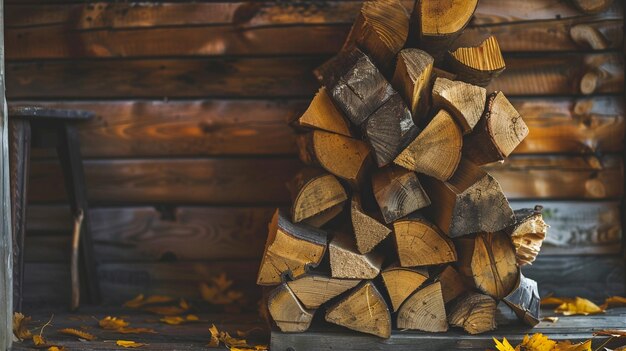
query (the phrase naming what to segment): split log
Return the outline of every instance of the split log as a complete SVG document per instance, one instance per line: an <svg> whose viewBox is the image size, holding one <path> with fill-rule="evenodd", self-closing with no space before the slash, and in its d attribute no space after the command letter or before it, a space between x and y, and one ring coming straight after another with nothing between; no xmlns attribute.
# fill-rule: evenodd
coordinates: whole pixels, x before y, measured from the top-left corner
<svg viewBox="0 0 626 351"><path fill-rule="evenodd" d="M358 184L360 179L368 165L368 161L370 150L367 144L359 140L346 137L341 135L318 130L315 130L310 133L299 135L297 140L299 149L299 155L301 160L308 165L319 165L331 173L354 184Z"/></svg>
<svg viewBox="0 0 626 351"><path fill-rule="evenodd" d="M356 44L360 48L365 51L384 72L389 72L393 66L395 56L402 48L406 42L409 30L409 16L403 4L397 0L377 0L375 1L368 1L363 4L352 27L344 46L344 50Z"/></svg>
<svg viewBox="0 0 626 351"><path fill-rule="evenodd" d="M388 307L380 293L372 282L370 281L362 284L347 296L334 305L328 308L325 319L329 322L355 330L360 332L372 334L384 338L389 338L391 333L391 317Z"/></svg>
<svg viewBox="0 0 626 351"><path fill-rule="evenodd" d="M478 0L457 1L453 0L444 1L432 0L423 0L416 3L411 25L414 26L419 34L417 46L425 50L437 60L443 56L453 42L462 32L469 22L477 6Z"/></svg>
<svg viewBox="0 0 626 351"><path fill-rule="evenodd" d="M302 332L307 330L311 323L315 311L304 308L287 284L283 283L269 293L267 305L270 315L276 324L282 332Z"/></svg>
<svg viewBox="0 0 626 351"><path fill-rule="evenodd" d="M336 108L329 95L325 87L321 87L318 91L305 112L298 120L300 126L305 127L314 128L350 137L351 135L348 122L345 119L342 113Z"/></svg>
<svg viewBox="0 0 626 351"><path fill-rule="evenodd" d="M303 168L293 179L288 186L292 196L292 219L295 224L303 220L307 224L307 219L319 215L335 206L343 204L347 199L346 191L336 177L318 168ZM333 219L324 216L326 221Z"/></svg>
<svg viewBox="0 0 626 351"><path fill-rule="evenodd" d="M409 106L412 115L415 122L419 124L427 116L429 105L429 98L430 84L433 68L434 60L429 54L422 50L409 48L403 50L398 54L395 72L392 81L392 85L402 96L404 100Z"/></svg>
<svg viewBox="0 0 626 351"><path fill-rule="evenodd" d="M393 312L397 311L405 300L423 284L428 278L428 273L426 269L422 268L417 268L401 267L397 265L393 265L383 270L381 274L393 307Z"/></svg>
<svg viewBox="0 0 626 351"><path fill-rule="evenodd" d="M365 254L369 252L377 245L388 236L391 231L392 230L365 212L361 204L361 199L359 194L355 192L353 195L351 203L351 220L356 242L357 249L361 254Z"/></svg>
<svg viewBox="0 0 626 351"><path fill-rule="evenodd" d="M421 185L415 173L399 167L392 166L376 171L372 176L372 186L374 195L386 223L390 223L419 209L430 205L430 200Z"/></svg>
<svg viewBox="0 0 626 351"><path fill-rule="evenodd" d="M444 332L448 330L448 325L442 292L441 283L436 282L419 290L410 296L402 305L398 311L397 320L397 327L401 329L406 329L419 330L431 332Z"/></svg>
<svg viewBox="0 0 626 351"><path fill-rule="evenodd" d="M333 278L364 279L372 279L376 277L380 271L384 258L383 256L375 252L371 252L367 254L360 254L357 248L354 239L344 233L337 233L329 245L329 251L331 271Z"/></svg>
<svg viewBox="0 0 626 351"><path fill-rule="evenodd" d="M613 4L614 0L570 0L574 5L576 7L581 11L587 14L594 14L602 12L609 8Z"/></svg>
<svg viewBox="0 0 626 351"><path fill-rule="evenodd" d="M515 288L519 278L519 270L516 264L514 249L507 235L503 233L480 233L473 235L461 238L455 241L458 254L458 267L459 271L469 283L482 292L497 299L501 299L510 294Z"/></svg>
<svg viewBox="0 0 626 351"><path fill-rule="evenodd" d="M513 212L499 184L494 178L472 162L462 159L454 176L449 181L443 182L426 176L422 180L429 196L432 200L432 204L426 211L430 218L444 233L453 238L477 232L496 232L514 224L515 220Z"/></svg>
<svg viewBox="0 0 626 351"><path fill-rule="evenodd" d="M453 174L456 169L460 159L463 141L462 132L449 113L444 110L440 110L421 133L395 158L394 163L407 169L428 175L436 178L440 180L448 180Z"/></svg>
<svg viewBox="0 0 626 351"><path fill-rule="evenodd" d="M306 309L317 309L324 303L348 290L353 288L361 282L361 280L355 279L338 279L320 274L310 274L289 282L287 284L291 290Z"/></svg>
<svg viewBox="0 0 626 351"><path fill-rule="evenodd" d="M449 322L452 326L461 327L470 334L477 334L496 329L496 301L489 296L477 293L468 293L462 297L454 304L448 317Z"/></svg>
<svg viewBox="0 0 626 351"><path fill-rule="evenodd" d="M463 151L464 156L478 165L482 165L494 162L502 161L512 153L512 152L528 134L529 130L522 118L502 92L498 92L489 96L486 108L483 116L472 132L466 136L464 143L465 147Z"/></svg>
<svg viewBox="0 0 626 351"><path fill-rule="evenodd" d="M407 267L433 265L447 263L456 261L457 257L454 245L451 240L434 225L421 216L414 216L412 215L404 219L400 220L394 222L394 235L398 255L401 267Z"/></svg>
<svg viewBox="0 0 626 351"><path fill-rule="evenodd" d="M393 161L396 157L418 134L419 130L414 124L411 114L399 94L394 93L384 104L371 115L363 125L366 139L373 149L375 158L378 166L382 167Z"/></svg>
<svg viewBox="0 0 626 351"><path fill-rule="evenodd" d="M306 219L301 222L302 223L309 225L316 228L320 228L339 215L343 210L345 204L343 202L333 206L313 216Z"/></svg>
<svg viewBox="0 0 626 351"><path fill-rule="evenodd" d="M432 96L433 106L437 108L445 108L455 119L460 126L464 134L470 133L474 127L479 121L485 108L486 98L486 89L481 87L458 81L454 81L444 78L437 78L432 89Z"/></svg>
<svg viewBox="0 0 626 351"><path fill-rule="evenodd" d="M540 299L537 284L534 280L528 278L519 273L519 277L516 288L511 293L506 296L503 300L514 312L519 319L529 326L533 327L540 322Z"/></svg>
<svg viewBox="0 0 626 351"><path fill-rule="evenodd" d="M518 266L521 266L533 263L541 248L543 242L546 237L546 233L549 226L544 222L542 214L542 206L537 206L533 209L519 209L514 212L516 219L516 224L504 230L509 235L514 246Z"/></svg>
<svg viewBox="0 0 626 351"><path fill-rule="evenodd" d="M457 79L463 81L480 86L487 86L491 81L502 73L506 67L499 45L495 36L490 36L479 45L474 47L461 47L449 53L447 59L449 69L457 75Z"/></svg>
<svg viewBox="0 0 626 351"><path fill-rule="evenodd" d="M442 287L442 291L444 302L447 303L453 300L462 294L467 291L467 289L463 281L462 277L456 269L452 266L448 265L441 271L437 277L436 281L440 282Z"/></svg>
<svg viewBox="0 0 626 351"><path fill-rule="evenodd" d="M344 51L314 70L317 77L327 89L335 104L353 124L359 126L390 97L396 92L366 54L355 48L349 51Z"/></svg>
<svg viewBox="0 0 626 351"><path fill-rule="evenodd" d="M286 275L296 278L306 273L309 267L318 265L323 258L327 243L326 232L306 225L291 223L285 214L277 209L269 226L269 232L257 279L257 285L275 285L281 283Z"/></svg>

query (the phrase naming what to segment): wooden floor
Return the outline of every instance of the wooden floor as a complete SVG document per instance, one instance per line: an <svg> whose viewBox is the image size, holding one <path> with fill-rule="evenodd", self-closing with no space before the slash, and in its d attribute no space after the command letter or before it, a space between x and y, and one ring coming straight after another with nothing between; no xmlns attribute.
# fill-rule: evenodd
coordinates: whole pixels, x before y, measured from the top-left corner
<svg viewBox="0 0 626 351"><path fill-rule="evenodd" d="M33 318L30 326L34 333L54 315L51 326L46 327L43 335L51 343L64 346L70 350L103 350L122 349L115 344L116 340L129 340L150 344L141 350L205 350L209 339L208 327L214 323L219 330L227 331L234 336L237 330L246 331L254 330L248 339L257 344L267 344L269 335L264 322L255 314L220 314L196 313L203 322L176 326L159 323L157 316L126 309L98 307L100 308L85 308L76 313L42 310L25 313ZM345 350L453 350L457 349L470 350L494 349L492 337L500 338L505 337L513 343L519 342L525 334L544 333L553 339L577 341L583 341L592 337L593 331L604 329L626 329L626 308L610 309L604 315L560 317L557 323L543 322L535 328L531 329L518 325L507 325L499 327L497 331L476 336L470 336L457 328L442 334L407 331L395 331L390 339L386 340L323 324L309 332L300 334L288 334L272 331L271 351ZM122 317L134 327L153 328L157 333L153 334L125 335L103 330L98 327L98 320L108 315ZM63 328L74 328L84 330L97 336L97 340L88 342L79 341L73 337L60 334L56 331ZM14 343L13 350L33 350L32 341ZM607 338L595 337L594 347L599 346ZM543 315L553 315L547 311Z"/></svg>

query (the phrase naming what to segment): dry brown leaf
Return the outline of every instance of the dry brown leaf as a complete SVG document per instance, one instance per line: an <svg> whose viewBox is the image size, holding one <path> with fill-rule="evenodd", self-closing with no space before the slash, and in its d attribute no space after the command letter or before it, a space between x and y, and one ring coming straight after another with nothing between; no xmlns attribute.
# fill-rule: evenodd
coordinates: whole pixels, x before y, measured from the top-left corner
<svg viewBox="0 0 626 351"><path fill-rule="evenodd" d="M136 348L146 346L148 345L144 343L133 342L135 341L121 340L117 340L116 343L116 345L126 348Z"/></svg>
<svg viewBox="0 0 626 351"><path fill-rule="evenodd" d="M35 346L43 346L47 344L46 340L40 335L33 335L32 339Z"/></svg>
<svg viewBox="0 0 626 351"><path fill-rule="evenodd" d="M155 334L157 333L154 329L148 328L140 328L128 327L125 327L115 330L115 332L123 334L132 334L151 333Z"/></svg>
<svg viewBox="0 0 626 351"><path fill-rule="evenodd" d="M626 329L619 330L615 329L607 329L605 330L596 331L595 330L594 335L598 335L616 337L621 338L626 337Z"/></svg>
<svg viewBox="0 0 626 351"><path fill-rule="evenodd" d="M206 283L200 284L200 290L203 300L215 305L226 305L235 303L239 301L243 298L243 293L238 291L229 290L233 284L232 280L228 279L225 273L222 273L216 277L213 277L210 285Z"/></svg>
<svg viewBox="0 0 626 351"><path fill-rule="evenodd" d="M549 317L545 317L544 316L543 321L547 321L552 323L556 323L559 319L559 317L553 316Z"/></svg>
<svg viewBox="0 0 626 351"><path fill-rule="evenodd" d="M554 351L592 351L592 343L591 339L581 343L573 344L569 341L564 341L557 343L557 345L551 350Z"/></svg>
<svg viewBox="0 0 626 351"><path fill-rule="evenodd" d="M217 328L213 323L209 329L211 336L210 342L207 345L208 347L215 348L219 346L219 332Z"/></svg>
<svg viewBox="0 0 626 351"><path fill-rule="evenodd" d="M200 320L196 315L190 314L185 317L179 316L166 316L160 319L161 322L171 325L178 325L186 323L199 322Z"/></svg>
<svg viewBox="0 0 626 351"><path fill-rule="evenodd" d="M267 351L269 350L267 345L256 345L252 347L239 348L241 347L232 347L228 350L233 351Z"/></svg>
<svg viewBox="0 0 626 351"><path fill-rule="evenodd" d="M224 343L228 348L237 347L248 347L247 341L244 339L240 339L229 336L231 335L227 332L220 332L220 338L219 336L220 341Z"/></svg>
<svg viewBox="0 0 626 351"><path fill-rule="evenodd" d="M576 297L573 302L565 302L560 305L555 309L555 313L561 313L566 316L573 315L585 315L603 313L604 309L601 308L592 302L584 298Z"/></svg>
<svg viewBox="0 0 626 351"><path fill-rule="evenodd" d="M109 330L115 330L126 327L130 324L129 323L120 318L108 316L99 321L99 325L102 329Z"/></svg>
<svg viewBox="0 0 626 351"><path fill-rule="evenodd" d="M96 339L97 338L93 335L89 333L79 330L71 328L66 328L58 330L59 333L67 335L75 336L81 339L92 341Z"/></svg>
<svg viewBox="0 0 626 351"><path fill-rule="evenodd" d="M152 295L146 298L142 293L131 300L128 301L122 306L130 308L139 308L143 307L147 305L169 303L176 300L170 296L158 295Z"/></svg>
<svg viewBox="0 0 626 351"><path fill-rule="evenodd" d="M20 340L32 339L32 333L28 330L27 325L30 321L32 317L26 317L21 313L15 312L13 316L12 326L14 335Z"/></svg>
<svg viewBox="0 0 626 351"><path fill-rule="evenodd" d="M613 296L605 299L605 302L600 306L598 306L602 309L606 309L612 307L626 306L626 297L617 296Z"/></svg>

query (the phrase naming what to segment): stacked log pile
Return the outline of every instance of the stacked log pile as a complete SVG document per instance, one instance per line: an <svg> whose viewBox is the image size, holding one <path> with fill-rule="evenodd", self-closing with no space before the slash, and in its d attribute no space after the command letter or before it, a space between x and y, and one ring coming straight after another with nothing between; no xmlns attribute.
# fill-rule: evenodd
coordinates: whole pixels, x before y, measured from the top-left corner
<svg viewBox="0 0 626 351"><path fill-rule="evenodd" d="M453 325L473 334L495 329L498 308L510 308L523 322L533 326L539 322L539 299L536 283L520 274L520 266L532 263L539 252L547 228L541 216L541 207L513 212L498 182L480 166L503 161L529 133L524 121L502 91L490 92L483 88L506 68L495 36L469 47L456 41L471 18L478 1L449 2L421 0L410 15L398 0L377 0L364 3L341 52L314 71L322 86L303 115L292 123L299 132L300 159L307 165L289 185L293 204L290 210L277 209L269 227L269 234L256 283L273 288L267 295L267 307L274 322L283 332L304 332L311 324L316 313L324 316L325 321L388 339L393 328L443 332Z"/></svg>

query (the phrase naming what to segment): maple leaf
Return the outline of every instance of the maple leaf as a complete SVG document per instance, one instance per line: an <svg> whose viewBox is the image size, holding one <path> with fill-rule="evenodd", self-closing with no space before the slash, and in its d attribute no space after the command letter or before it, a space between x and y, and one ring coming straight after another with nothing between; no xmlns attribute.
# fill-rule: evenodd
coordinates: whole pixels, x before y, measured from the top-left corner
<svg viewBox="0 0 626 351"><path fill-rule="evenodd" d="M232 280L228 279L226 273L222 273L212 279L211 285L204 283L200 284L200 290L203 300L215 305L226 305L234 303L241 300L244 296L242 292L229 290L233 284Z"/></svg>
<svg viewBox="0 0 626 351"><path fill-rule="evenodd" d="M133 342L135 341L121 340L117 340L116 343L116 345L121 346L125 348L136 348L146 346L148 345L144 343Z"/></svg>
<svg viewBox="0 0 626 351"><path fill-rule="evenodd" d="M540 333L535 333L530 337L527 335L525 335L520 345L518 345L522 350L535 351L551 351L557 343L551 340L547 337Z"/></svg>
<svg viewBox="0 0 626 351"><path fill-rule="evenodd" d="M107 316L99 321L99 325L102 329L109 330L117 330L121 328L128 327L129 323L120 318L113 317L109 316Z"/></svg>
<svg viewBox="0 0 626 351"><path fill-rule="evenodd" d="M95 336L89 333L75 329L71 328L66 328L58 330L59 333L78 337L80 339L91 341L95 340L96 338Z"/></svg>
<svg viewBox="0 0 626 351"><path fill-rule="evenodd" d="M31 339L33 334L28 330L27 325L31 318L25 316L21 313L15 312L13 316L12 326L13 330L13 334L20 340Z"/></svg>
<svg viewBox="0 0 626 351"><path fill-rule="evenodd" d="M493 336L493 340L496 346L497 350L502 351L516 351L508 341L506 338L503 338L503 341L501 342L494 337Z"/></svg>
<svg viewBox="0 0 626 351"><path fill-rule="evenodd" d="M613 296L605 299L605 302L600 306L599 307L604 310L610 307L622 306L626 306L626 297L617 296Z"/></svg>
<svg viewBox="0 0 626 351"><path fill-rule="evenodd" d="M569 341L563 341L556 344L552 351L592 351L592 343L591 339L581 343L575 344L573 344Z"/></svg>
<svg viewBox="0 0 626 351"><path fill-rule="evenodd" d="M602 309L598 306L592 302L584 298L576 297L573 302L565 302L558 306L555 310L556 313L561 313L566 316L571 315L585 315L603 313L605 309Z"/></svg>

